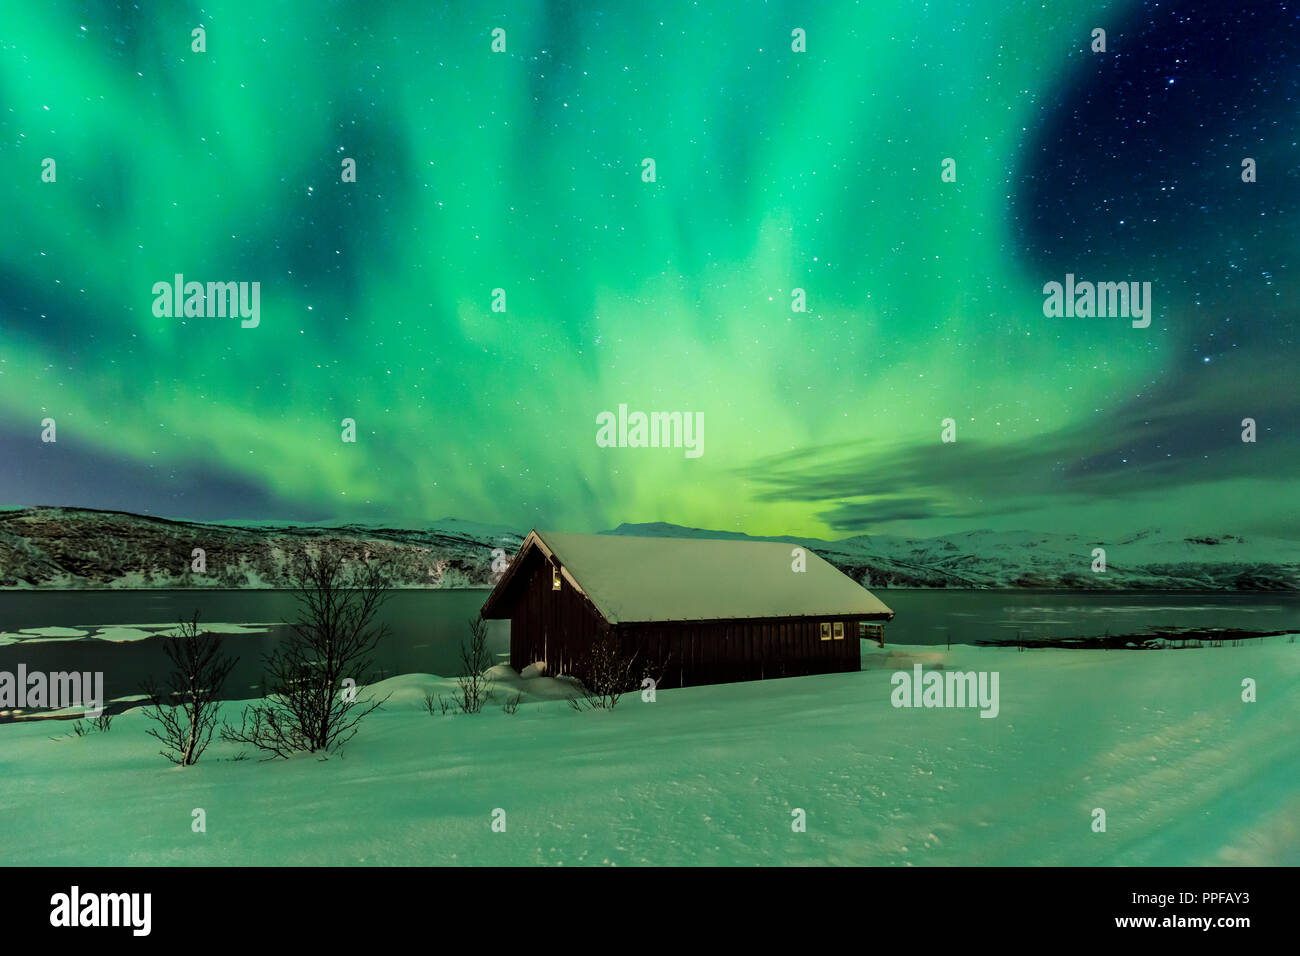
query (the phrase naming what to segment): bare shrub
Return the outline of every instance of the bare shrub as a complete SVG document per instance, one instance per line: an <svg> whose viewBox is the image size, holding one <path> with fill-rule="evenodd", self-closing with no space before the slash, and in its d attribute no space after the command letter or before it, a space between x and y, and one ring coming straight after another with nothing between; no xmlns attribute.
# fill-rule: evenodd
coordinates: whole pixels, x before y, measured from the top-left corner
<svg viewBox="0 0 1300 956"><path fill-rule="evenodd" d="M387 570L365 558L348 564L335 548L322 547L318 553L302 551L293 558L290 574L296 592L297 616L290 624L291 633L266 659L268 697L245 708L238 727L228 724L222 730L222 739L255 747L269 759L301 752L336 751L356 734L360 721L384 703L385 698L359 702L354 687L367 679L373 668L373 652L388 630L377 618L391 591Z"/></svg>
<svg viewBox="0 0 1300 956"><path fill-rule="evenodd" d="M627 656L613 631L606 631L595 638L576 670L582 686L582 693L568 702L576 711L613 710L623 695L634 690L639 684L634 671L636 655Z"/></svg>
<svg viewBox="0 0 1300 956"><path fill-rule="evenodd" d="M146 731L164 745L159 754L182 767L195 764L209 743L219 715L219 699L222 686L237 660L222 654L222 639L199 630L197 610L190 621L181 621L177 633L166 640L164 651L172 665L172 671L163 687L151 677L144 682L143 689L151 704L142 711L156 725ZM98 720L103 720L109 715L103 714Z"/></svg>
<svg viewBox="0 0 1300 956"><path fill-rule="evenodd" d="M113 718L113 715L107 712L103 712L98 716L90 720L91 725L97 732L106 733L110 731Z"/></svg>
<svg viewBox="0 0 1300 956"><path fill-rule="evenodd" d="M427 713L433 716L446 716L459 710L457 700L450 699L443 695L425 691L424 696L424 705Z"/></svg>
<svg viewBox="0 0 1300 956"><path fill-rule="evenodd" d="M492 656L487 647L487 622L481 617L469 620L470 635L462 644L460 649L461 675L457 679L459 699L458 703L462 714L478 714L487 701L493 681L484 674L493 664Z"/></svg>

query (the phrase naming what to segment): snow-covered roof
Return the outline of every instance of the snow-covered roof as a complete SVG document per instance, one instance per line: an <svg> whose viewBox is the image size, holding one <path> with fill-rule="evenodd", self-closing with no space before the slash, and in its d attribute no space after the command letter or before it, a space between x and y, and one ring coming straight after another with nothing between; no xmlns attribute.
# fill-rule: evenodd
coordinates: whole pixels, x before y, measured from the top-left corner
<svg viewBox="0 0 1300 956"><path fill-rule="evenodd" d="M893 618L893 612L875 596L810 550L803 549L807 570L793 571L795 546L785 542L724 540L533 532L533 536L558 560L566 575L611 623L794 617L832 617Z"/></svg>

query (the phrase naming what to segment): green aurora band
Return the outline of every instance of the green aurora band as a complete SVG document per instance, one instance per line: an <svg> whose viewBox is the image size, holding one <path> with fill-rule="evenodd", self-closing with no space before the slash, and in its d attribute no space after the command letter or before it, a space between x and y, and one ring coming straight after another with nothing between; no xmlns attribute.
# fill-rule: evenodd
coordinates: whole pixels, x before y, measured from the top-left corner
<svg viewBox="0 0 1300 956"><path fill-rule="evenodd" d="M628 521L662 521L760 534L939 533L978 527L1122 533L1147 524L1202 530L1294 532L1297 448L1277 427L1295 422L1293 330L1191 368L1207 324L1186 317L1207 294L1248 323L1259 281L1211 294L1185 282L1188 250L1107 239L1108 279L1155 280L1154 322L1142 331L1122 319L1046 319L1042 286L1071 272L1097 279L1093 264L1027 254L1022 232L1027 167L1046 121L1090 62L1089 31L1109 24L1116 49L1130 6L1080 3L563 4L504 0L487 15L471 5L312 3L163 4L119 14L117 4L26 3L8 10L0 67L0 161L7 187L0 404L8 454L24 454L23 477L0 482L0 504L115 505L180 517L376 521L416 525L443 516L584 531ZM261 282L261 325L244 330L235 318L155 318L151 287L180 273L193 280ZM596 447L596 415L616 408L703 412L705 453ZM1222 174L1232 181L1239 154L1293 165L1294 143L1225 151ZM1122 458L1155 421L1191 441ZM1294 279L1280 270L1267 294L1292 299ZM1239 441L1244 416L1259 419L1259 444ZM40 421L55 418L59 443L41 446ZM57 159L57 182L40 182L42 158ZM191 29L202 24L208 51L191 53ZM791 52L792 28L807 30L807 53ZM356 158L357 182L339 181L343 158ZM792 288L806 289L808 312L791 312ZM356 419L357 443L340 441L342 419ZM943 419L957 421L958 442L940 442ZM507 30L507 52L490 51L493 28ZM944 158L956 158L957 182L940 181ZM494 288L506 290L507 312L490 310ZM657 181L642 182L644 157L655 159Z"/></svg>

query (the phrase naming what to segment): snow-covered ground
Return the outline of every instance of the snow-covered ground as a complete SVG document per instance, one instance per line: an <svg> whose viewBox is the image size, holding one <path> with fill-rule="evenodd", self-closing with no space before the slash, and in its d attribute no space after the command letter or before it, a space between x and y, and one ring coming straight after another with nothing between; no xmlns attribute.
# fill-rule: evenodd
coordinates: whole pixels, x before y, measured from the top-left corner
<svg viewBox="0 0 1300 956"><path fill-rule="evenodd" d="M982 648L867 650L862 672L664 691L650 704L631 694L611 713L575 713L565 702L562 681L509 679L526 694L518 712L431 718L422 707L426 689L450 691L451 681L410 674L377 685L392 697L338 757L271 762L234 761L235 748L216 741L198 766L179 770L162 760L138 710L118 717L107 734L49 739L67 726L48 722L0 725L0 862L7 864L237 865L242 864L674 864L1101 865L1300 864L1300 645L1280 636L1248 646L1138 652ZM999 673L1000 713L989 720L973 709L895 709L890 674L916 665ZM1242 678L1258 681L1258 702L1242 702ZM1106 833L1092 832L1095 807L1106 812ZM806 833L791 829L795 808L806 811ZM192 832L194 809L205 811L206 833ZM505 833L492 830L496 810L505 811Z"/></svg>

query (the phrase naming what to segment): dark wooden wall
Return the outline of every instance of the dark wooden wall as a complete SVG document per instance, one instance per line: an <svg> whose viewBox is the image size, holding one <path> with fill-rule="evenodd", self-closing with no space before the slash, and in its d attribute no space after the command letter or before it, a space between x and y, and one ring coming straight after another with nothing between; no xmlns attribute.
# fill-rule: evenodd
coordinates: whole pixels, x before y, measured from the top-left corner
<svg viewBox="0 0 1300 956"><path fill-rule="evenodd" d="M722 622L682 622L621 625L616 629L628 652L637 654L639 674L642 662L652 663L655 673L662 669L661 688L859 670L860 648L856 618L790 618L772 620L741 620ZM820 623L840 621L844 626L844 638L821 641Z"/></svg>
<svg viewBox="0 0 1300 956"><path fill-rule="evenodd" d="M585 598L565 580L560 591L552 590L551 564L535 549L528 565L518 569L526 577L511 616L510 654L512 667L518 671L536 661L546 661L548 676L573 672L596 636L609 627Z"/></svg>

